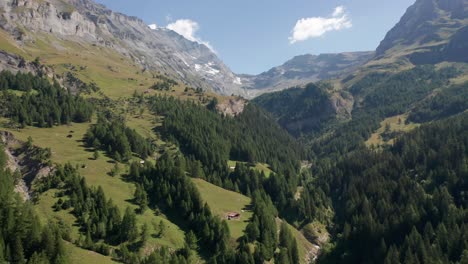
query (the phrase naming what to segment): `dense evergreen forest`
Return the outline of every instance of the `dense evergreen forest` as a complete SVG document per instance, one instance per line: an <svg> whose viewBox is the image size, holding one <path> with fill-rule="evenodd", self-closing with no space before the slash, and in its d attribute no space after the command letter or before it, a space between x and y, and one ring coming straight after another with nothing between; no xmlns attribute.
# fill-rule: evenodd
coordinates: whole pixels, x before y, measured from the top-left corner
<svg viewBox="0 0 468 264"><path fill-rule="evenodd" d="M328 95L326 91L327 86L311 83L304 88L292 88L280 92L262 95L252 100L257 104L274 115L280 125L289 131L293 135L297 137L303 134L319 134L326 127L328 123L334 123L336 114Z"/></svg>
<svg viewBox="0 0 468 264"><path fill-rule="evenodd" d="M132 158L132 153L137 154L140 158L145 159L154 152L154 147L151 142L140 135L133 129L126 126L123 118L115 115L107 111L98 116L97 124L91 126L86 133L85 138L87 145L96 149L101 149L105 151L112 157L118 161L127 161Z"/></svg>
<svg viewBox="0 0 468 264"><path fill-rule="evenodd" d="M336 214L334 219L335 229L340 234L335 248L323 256L323 263L456 263L466 261L468 237L467 198L466 194L468 174L467 158L468 154L468 113L460 116L422 127L402 137L391 147L381 152L364 148L338 160L333 166L324 162L314 169L316 179L307 189L313 196L319 190L328 196ZM304 203L310 205L314 203Z"/></svg>
<svg viewBox="0 0 468 264"><path fill-rule="evenodd" d="M291 203L299 179L298 174L299 160L306 158L302 147L290 136L279 128L267 113L253 106L247 106L245 112L235 118L220 116L215 110L216 101L206 106L167 97L153 97L148 100L150 108L155 114L164 116L162 128L158 130L165 138L179 145L187 159L181 156L175 160L164 154L155 167L149 164L143 167L136 163L131 166L130 176L136 184L135 202L140 205L140 213L149 208L160 208L167 212L183 212L190 230L187 246L174 254L170 254L163 248L155 252L146 259L135 253L135 245L143 244L133 210L126 210L122 218L120 210L105 195L102 188L90 188L72 165L58 166L52 176L40 180L35 186L36 194L52 189L59 189L60 200L53 206L56 211L71 209L77 220L82 236L75 244L103 254L116 256L125 263L133 263L167 259L178 262L189 262L198 240L203 252L207 245L216 250L206 251L207 258L220 263L247 263L242 259L249 255L247 264L272 259L277 255L276 248L281 247L279 258L283 259L281 263L290 263L297 258L297 247L288 228L281 228L282 240L277 239L275 218L278 214L275 206L285 213ZM41 127L49 127L68 123L89 121L93 112L91 104L79 97L69 93L55 82L51 84L49 80L30 74L1 72L0 79L4 99L8 106L4 110L6 116L23 126L30 125ZM255 220L248 229L260 231L245 236L239 250L233 250L227 225L218 218L212 215L210 209L203 203L195 187L186 176L185 170L190 176L204 178L220 186L246 194L254 198ZM117 161L129 161L134 153L144 160L155 151L152 143L127 126L122 118L108 111L100 111L96 124L91 125L84 138L87 146L105 151ZM248 167L256 162L269 163L275 172L268 178L263 174ZM228 160L240 161L233 172L228 169ZM256 245L253 252L248 245Z"/></svg>
<svg viewBox="0 0 468 264"><path fill-rule="evenodd" d="M205 253L212 259L217 260L221 263L226 263L225 258L231 257L230 248L228 244L230 235L226 223L217 217L213 216L207 204L203 203L199 193L195 186L185 174L185 161L183 157L178 158L174 160L168 154L163 155L155 166L148 164L142 167L139 163L133 163L131 167L129 177L143 187L144 191L146 192L150 207L154 208L158 208L173 215L177 215L180 221L184 221L190 231L197 239L202 248L211 249Z"/></svg>
<svg viewBox="0 0 468 264"><path fill-rule="evenodd" d="M310 135L329 129L334 132L316 139L307 136L302 139L311 142L311 156L316 165L311 168L312 180L306 184L294 214L305 222L318 221L328 225L336 240L329 249L325 249L318 263L464 263L467 259L467 211L466 196L468 172L467 155L467 145L468 117L466 113L454 118L443 119L466 111L466 84L450 85L449 80L459 73L453 68L444 68L437 70L431 66L420 66L413 69L394 74L378 73L368 75L353 85L349 90L360 103L355 106L352 120L341 123L326 122L314 130L302 130ZM364 142L384 118L409 112L409 120L415 122L440 121L420 128L399 138L393 146L382 150L372 150L364 146ZM272 113L281 119L289 117L281 111L294 111L294 106L287 106L287 100L298 101L303 91L293 90L259 97L254 101L262 106L274 108ZM305 110L291 114L292 118L308 114L320 120L320 114ZM306 89L321 87L308 85ZM316 101L315 106L325 102ZM276 113L275 103L280 110Z"/></svg>
<svg viewBox="0 0 468 264"><path fill-rule="evenodd" d="M170 141L179 145L182 151L188 158L188 167L192 177L203 178L219 186L245 194L250 196L256 190L264 189L272 196L275 203L283 213L291 205L296 188L300 181L299 167L299 161L305 157L304 149L289 135L276 124L267 113L253 105L247 105L243 113L235 117L224 117L207 107L190 102L181 101L171 97L163 97L157 96L148 99L149 107L155 114L165 116L159 132ZM232 160L249 163L262 162L269 164L274 172L269 178L262 174L249 169L241 163L237 163L235 171L230 171L228 167L228 160Z"/></svg>
<svg viewBox="0 0 468 264"><path fill-rule="evenodd" d="M364 141L368 139L373 132L378 129L381 121L387 117L398 115L410 111L413 106L431 94L435 89L444 87L449 84L449 79L454 77L459 74L457 70L451 67L438 70L433 66L429 65L424 65L392 75L386 74L370 74L351 86L350 91L353 95L360 103L355 106L353 110L353 116L351 120L334 126L334 134L322 137L318 140L312 140L312 152L315 157L323 157L327 156L333 159L364 146Z"/></svg>
<svg viewBox="0 0 468 264"><path fill-rule="evenodd" d="M55 81L51 84L49 80L43 77L35 76L30 73L21 73L13 74L7 70L0 72L0 89L3 93L0 100L2 101L2 112L3 116L10 118L13 122L23 127L27 125L31 126L46 127L51 127L55 125L67 124L71 122L89 122L93 113L93 109L92 105L81 97L73 95L67 90L63 88ZM22 92L21 96L13 92L15 91Z"/></svg>
<svg viewBox="0 0 468 264"><path fill-rule="evenodd" d="M305 89L294 89L272 94L263 95L253 101L273 113L283 127L297 136L302 135L306 142L312 142L312 156L322 156L336 157L354 150L368 138L372 132L378 128L379 124L384 118L407 112L418 102L430 95L435 89L447 86L450 78L456 77L459 73L455 68L449 67L437 70L433 65L423 65L396 74L382 73L374 73L367 75L350 87L349 91L356 102L352 114L352 119L344 122L339 122L334 112L330 110L331 100L324 90L328 87L324 84L320 85L309 84ZM416 108L415 113L411 114L410 120L417 120L417 115L422 117L423 112L434 112L434 110L426 110L429 104L438 109L442 102L446 102L445 108L440 115L448 116L463 111L464 102L462 97L466 86L460 85L447 89L443 89L440 96L436 96ZM309 124L315 122L316 126L292 126L299 121ZM435 100L440 101L438 106ZM306 96L310 93L314 96ZM346 98L346 93L342 94Z"/></svg>
<svg viewBox="0 0 468 264"><path fill-rule="evenodd" d="M253 218L247 227L244 235L240 240L239 247L235 251L230 243L229 229L225 221L221 221L217 216L212 215L208 206L202 202L200 195L192 182L185 175L184 169L188 164L182 156L174 159L167 155L163 155L156 166L150 165L141 166L138 162L132 164L129 176L145 190L151 208L158 208L185 222L190 232L199 245L203 253L207 255L210 263L262 263L274 258L276 263L298 263L298 251L297 244L288 227L283 225L278 239L276 223L277 210L266 193L262 191L256 191L253 195ZM190 256L190 249L197 245L186 245L185 256ZM280 253L275 251L280 246ZM250 250L252 245L255 251Z"/></svg>
<svg viewBox="0 0 468 264"><path fill-rule="evenodd" d="M458 85L453 85L448 88L442 90L434 96L431 97L419 103L411 112L409 116L409 120L413 122L420 123L436 120L448 117L462 112L468 109L468 82Z"/></svg>
<svg viewBox="0 0 468 264"><path fill-rule="evenodd" d="M123 215L117 207L113 204L112 199L107 199L103 190L100 186L96 188L88 186L85 179L79 175L76 168L68 164L64 166L58 166L55 173L51 176L41 179L36 185L36 191L42 192L52 189L59 189L59 199L53 208L58 211L73 208L72 213L77 219L80 229L81 237L75 242L78 246L117 258L124 263L134 264L139 263L168 263L166 261L173 263L189 263L195 247L196 239L192 231L187 236L187 245L176 252L171 252L165 247L158 248L148 256L141 256L137 251L145 245L147 238L147 227L138 227L135 210L127 207ZM168 204L171 208L189 210L184 213L188 215L196 211L192 206L191 201L195 202L201 206L196 216L201 219L197 226L203 225L204 229L196 229L208 233L204 242L209 242L217 246L220 242L212 237L215 235L225 242L229 236L229 232L219 219L213 217L208 207L203 205L195 188L181 172L179 167L175 167L172 162L171 170L179 171L179 174L169 174L165 169L164 174L151 174L157 177L163 177L168 179L167 183L160 178L162 185L154 184L160 188L148 190L153 194L157 194L157 198L162 200L157 204L164 205L167 199L171 199L171 195L176 195L174 187L189 188L176 190L189 199ZM140 173L139 162L137 167L132 167L131 176ZM170 193L158 193L163 190L170 191ZM180 181L171 180L172 175ZM161 164L172 161L162 160ZM226 251L228 247L224 245L222 249ZM174 201L179 201L177 197L173 196ZM147 203L140 213L147 208ZM148 173L158 173L153 170ZM145 173L141 171L141 178Z"/></svg>
<svg viewBox="0 0 468 264"><path fill-rule="evenodd" d="M192 155L203 163L206 174L226 172L228 160L252 162L264 162L270 164L275 171L290 170L298 166L298 162L303 156L303 150L289 135L278 127L270 118L267 113L252 105L247 105L243 113L235 118L224 117L206 107L190 102L186 102L170 97L163 97L157 96L149 99L150 108L155 114L165 116L161 132L167 139L178 144L187 155Z"/></svg>

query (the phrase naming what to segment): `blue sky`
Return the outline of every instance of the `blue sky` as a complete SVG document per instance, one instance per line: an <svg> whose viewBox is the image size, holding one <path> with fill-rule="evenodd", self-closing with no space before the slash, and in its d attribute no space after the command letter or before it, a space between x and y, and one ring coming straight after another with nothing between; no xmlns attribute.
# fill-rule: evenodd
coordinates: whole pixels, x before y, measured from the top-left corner
<svg viewBox="0 0 468 264"><path fill-rule="evenodd" d="M223 61L236 73L256 74L281 64L295 56L308 53L313 54L355 51L374 50L385 35L397 22L414 0L296 0L237 0L233 1L213 0L173 0L167 1L145 0L96 0L111 9L125 14L139 17L149 24L155 24L160 27L169 27L176 30L193 40L209 44Z"/></svg>

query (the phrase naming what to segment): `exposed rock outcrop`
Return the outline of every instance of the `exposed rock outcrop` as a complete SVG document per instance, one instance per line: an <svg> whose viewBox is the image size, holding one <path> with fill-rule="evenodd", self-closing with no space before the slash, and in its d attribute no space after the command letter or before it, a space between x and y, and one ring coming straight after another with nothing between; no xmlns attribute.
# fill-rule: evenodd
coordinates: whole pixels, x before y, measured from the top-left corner
<svg viewBox="0 0 468 264"><path fill-rule="evenodd" d="M53 172L53 167L40 161L35 158L35 155L40 149L36 147L29 149L25 146L25 143L16 139L12 133L4 131L0 131L0 139L5 146L4 150L7 157L7 168L16 173L21 177L16 179L15 191L21 195L25 201L31 199L31 186L34 180L46 177Z"/></svg>

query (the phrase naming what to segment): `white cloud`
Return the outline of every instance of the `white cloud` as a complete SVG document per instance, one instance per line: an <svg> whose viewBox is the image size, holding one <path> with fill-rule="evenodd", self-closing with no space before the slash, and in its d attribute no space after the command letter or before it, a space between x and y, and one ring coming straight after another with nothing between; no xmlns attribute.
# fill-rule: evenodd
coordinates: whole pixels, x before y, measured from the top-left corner
<svg viewBox="0 0 468 264"><path fill-rule="evenodd" d="M332 31L336 31L344 29L351 28L352 26L351 20L349 18L344 6L337 6L334 10L331 16L327 17L319 17L303 18L297 21L295 26L292 31L292 35L289 39L290 43L293 44L297 42L306 40L310 38L320 37L327 32Z"/></svg>
<svg viewBox="0 0 468 264"><path fill-rule="evenodd" d="M337 17L341 16L345 13L345 9L344 6L339 6L335 8L333 13L332 16L333 17Z"/></svg>
<svg viewBox="0 0 468 264"><path fill-rule="evenodd" d="M199 24L195 21L188 19L179 19L174 22L167 25L166 28L174 31L191 41L199 43L204 45L214 52L215 52L213 48L210 44L209 42L203 40L199 37L196 34L199 29L200 29Z"/></svg>
<svg viewBox="0 0 468 264"><path fill-rule="evenodd" d="M148 25L149 28L153 30L157 29L157 27L158 29L157 24L152 24Z"/></svg>

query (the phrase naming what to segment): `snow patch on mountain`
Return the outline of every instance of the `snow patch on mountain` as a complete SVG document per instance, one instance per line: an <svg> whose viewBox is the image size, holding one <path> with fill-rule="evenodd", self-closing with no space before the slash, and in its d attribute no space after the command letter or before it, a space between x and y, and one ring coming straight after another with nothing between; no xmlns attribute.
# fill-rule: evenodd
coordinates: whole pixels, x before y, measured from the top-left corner
<svg viewBox="0 0 468 264"><path fill-rule="evenodd" d="M212 62L209 62L203 65L197 64L194 65L195 69L197 72L201 72L210 75L216 75L220 73L220 70L214 68L212 67L216 65Z"/></svg>
<svg viewBox="0 0 468 264"><path fill-rule="evenodd" d="M240 77L235 77L234 81L232 82L237 85L242 85L242 82Z"/></svg>

